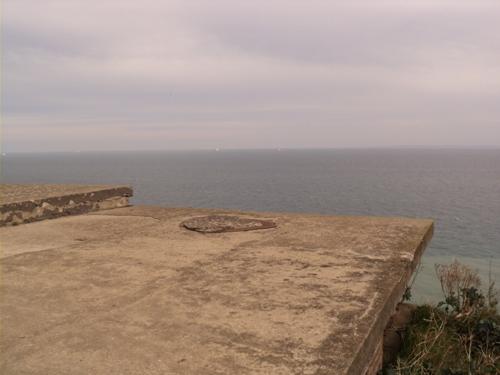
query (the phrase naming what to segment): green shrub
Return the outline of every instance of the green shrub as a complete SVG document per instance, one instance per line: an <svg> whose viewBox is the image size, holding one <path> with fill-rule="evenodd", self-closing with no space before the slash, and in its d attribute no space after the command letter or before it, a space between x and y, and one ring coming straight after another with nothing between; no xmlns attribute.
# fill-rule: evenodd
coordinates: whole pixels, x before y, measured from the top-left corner
<svg viewBox="0 0 500 375"><path fill-rule="evenodd" d="M498 301L497 294L494 288L494 283L490 281L486 293L480 289L481 281L476 272L456 261L449 265L436 265L436 270L444 295L444 300L435 306L423 305L416 308L403 340L403 346L396 363L384 370L384 374L405 375L475 375L500 374L500 316L496 309Z"/></svg>

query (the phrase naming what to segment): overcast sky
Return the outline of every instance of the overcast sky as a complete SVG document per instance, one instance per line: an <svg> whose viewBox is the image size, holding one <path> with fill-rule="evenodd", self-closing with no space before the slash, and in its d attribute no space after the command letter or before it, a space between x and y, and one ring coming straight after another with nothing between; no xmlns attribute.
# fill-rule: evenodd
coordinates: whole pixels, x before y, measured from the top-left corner
<svg viewBox="0 0 500 375"><path fill-rule="evenodd" d="M3 147L4 151L131 149L264 148L284 147L377 147L407 145L500 145L500 1L462 0L439 1L411 0L392 1L240 0L171 1L161 0L2 0L2 97Z"/></svg>

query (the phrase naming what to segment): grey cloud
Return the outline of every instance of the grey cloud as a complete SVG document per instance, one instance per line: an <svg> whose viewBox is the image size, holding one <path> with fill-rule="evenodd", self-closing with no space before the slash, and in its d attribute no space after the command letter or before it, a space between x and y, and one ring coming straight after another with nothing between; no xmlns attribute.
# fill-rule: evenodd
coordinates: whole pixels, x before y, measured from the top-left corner
<svg viewBox="0 0 500 375"><path fill-rule="evenodd" d="M410 63L415 56L413 52L415 48L424 48L430 44L436 48L451 48L459 46L467 48L478 46L488 49L499 45L498 24L500 5L481 8L462 8L452 5L440 7L418 7L411 12L399 3L382 6L373 1L363 8L339 6L328 2L316 2L316 6L305 6L300 2L288 2L279 7L257 6L252 2L240 7L233 7L230 14L222 8L211 7L198 14L197 23L203 32L210 33L223 43L244 53L254 52L286 59L360 65ZM222 10L222 15L216 12Z"/></svg>
<svg viewBox="0 0 500 375"><path fill-rule="evenodd" d="M190 1L66 1L6 0L3 23L3 111L6 148L19 150L40 147L36 139L47 137L46 147L55 149L109 147L142 148L173 147L178 148L223 147L290 147L381 146L395 144L491 144L500 142L500 74L500 4L488 1L355 1L351 2L297 1ZM98 128L104 139L97 144L91 142L90 131ZM105 137L115 133L120 129L120 137Z"/></svg>

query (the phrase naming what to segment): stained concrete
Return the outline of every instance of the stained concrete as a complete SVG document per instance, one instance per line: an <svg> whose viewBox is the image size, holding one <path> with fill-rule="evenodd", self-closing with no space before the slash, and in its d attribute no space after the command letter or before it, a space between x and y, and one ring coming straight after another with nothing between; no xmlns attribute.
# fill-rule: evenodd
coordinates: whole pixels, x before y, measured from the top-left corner
<svg viewBox="0 0 500 375"><path fill-rule="evenodd" d="M2 259L0 373L9 374L361 374L379 351L383 331L432 233L432 221L395 218L347 217L269 213L246 213L217 210L175 209L152 207L127 207L77 216L72 216L13 227L0 228ZM204 234L185 229L179 224L191 218L211 215L228 215L275 222L276 228L239 232Z"/></svg>
<svg viewBox="0 0 500 375"><path fill-rule="evenodd" d="M21 224L58 217L127 206L128 198L132 196L132 188L125 186L103 185L58 185L50 184L46 185L8 184L0 184L0 226Z"/></svg>

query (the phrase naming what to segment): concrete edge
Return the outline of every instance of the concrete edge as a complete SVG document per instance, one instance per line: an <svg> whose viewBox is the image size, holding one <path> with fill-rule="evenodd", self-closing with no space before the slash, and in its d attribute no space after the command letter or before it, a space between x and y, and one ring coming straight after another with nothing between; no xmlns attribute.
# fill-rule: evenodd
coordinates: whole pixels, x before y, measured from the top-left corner
<svg viewBox="0 0 500 375"><path fill-rule="evenodd" d="M409 265L406 272L395 286L387 298L382 304L382 309L377 314L377 318L370 329L370 333L358 352L355 356L349 369L346 375L375 375L381 369L382 361L382 356L378 361L378 356L384 353L379 349L382 343L385 329L389 323L391 317L394 313L397 306L401 301L405 292L409 282L419 263L424 251L431 240L434 232L434 221L430 226L416 250L413 259Z"/></svg>

